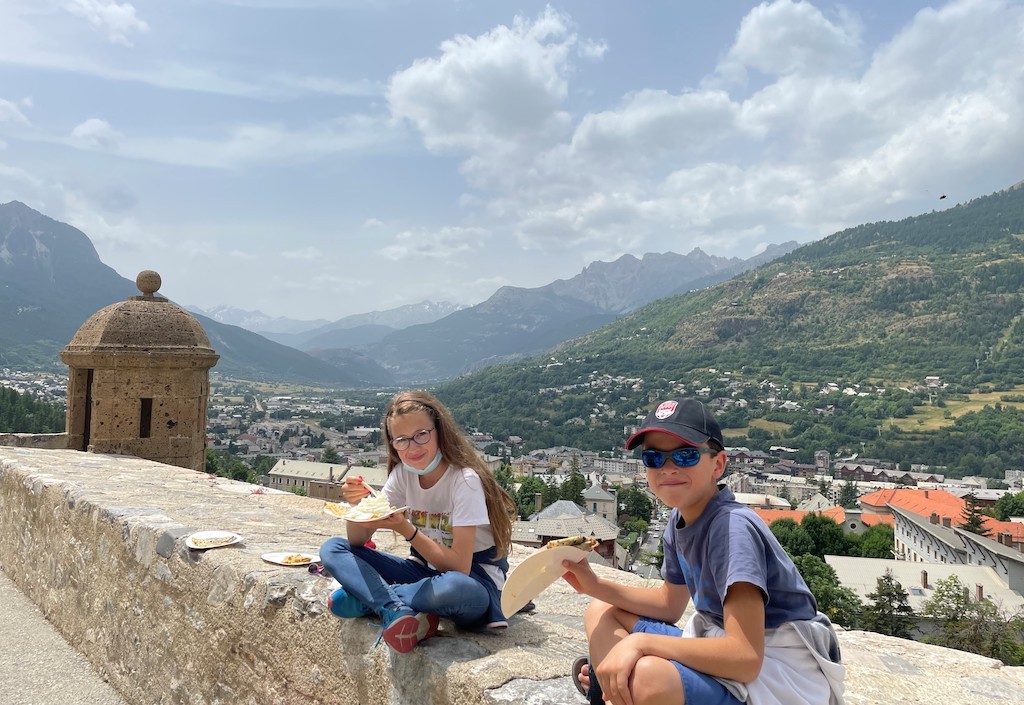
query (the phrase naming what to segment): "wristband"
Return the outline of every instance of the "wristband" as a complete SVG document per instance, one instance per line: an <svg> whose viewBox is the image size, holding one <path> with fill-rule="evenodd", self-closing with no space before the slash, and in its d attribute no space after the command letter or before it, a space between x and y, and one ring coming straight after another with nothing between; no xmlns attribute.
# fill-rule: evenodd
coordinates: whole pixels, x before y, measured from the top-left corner
<svg viewBox="0 0 1024 705"><path fill-rule="evenodd" d="M411 543L415 538L419 532L419 527L417 526L418 527L414 527L414 533L409 537L405 539L406 541Z"/></svg>

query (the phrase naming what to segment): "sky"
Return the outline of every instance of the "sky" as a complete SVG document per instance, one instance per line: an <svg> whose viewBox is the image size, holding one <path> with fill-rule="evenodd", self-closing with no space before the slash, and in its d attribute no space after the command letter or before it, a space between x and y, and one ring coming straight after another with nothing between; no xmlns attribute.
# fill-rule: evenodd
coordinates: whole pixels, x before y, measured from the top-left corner
<svg viewBox="0 0 1024 705"><path fill-rule="evenodd" d="M104 262L129 279L145 268L161 272L164 295L185 306L229 306L297 319L336 318L430 300L473 306L505 285L535 287L574 276L590 263L632 254L702 251L722 256L748 258L772 243L816 240L845 227L940 210L1024 180L1024 0L802 2L718 0L500 2L493 0L0 0L0 204L15 199L87 233Z"/></svg>

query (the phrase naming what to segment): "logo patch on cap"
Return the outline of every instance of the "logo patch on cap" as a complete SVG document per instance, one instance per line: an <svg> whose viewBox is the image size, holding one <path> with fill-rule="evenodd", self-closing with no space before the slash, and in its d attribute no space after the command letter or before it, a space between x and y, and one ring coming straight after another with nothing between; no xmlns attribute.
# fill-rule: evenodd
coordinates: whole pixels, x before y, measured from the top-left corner
<svg viewBox="0 0 1024 705"><path fill-rule="evenodd" d="M665 401L660 404L655 413L655 417L660 420L663 420L670 417L675 413L677 406L677 402L673 400L674 401Z"/></svg>

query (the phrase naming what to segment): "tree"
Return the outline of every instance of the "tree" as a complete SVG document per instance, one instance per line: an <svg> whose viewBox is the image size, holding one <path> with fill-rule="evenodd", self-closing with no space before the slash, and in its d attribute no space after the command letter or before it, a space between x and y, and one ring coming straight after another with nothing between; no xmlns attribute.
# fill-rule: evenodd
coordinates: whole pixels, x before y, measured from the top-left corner
<svg viewBox="0 0 1024 705"><path fill-rule="evenodd" d="M1007 521L1012 517L1024 516L1024 491L1016 494L1005 494L996 501L994 507L995 519L1002 521Z"/></svg>
<svg viewBox="0 0 1024 705"><path fill-rule="evenodd" d="M849 629L855 628L859 625L861 612L863 607L859 597L851 590L840 585L837 574L834 569L817 556L808 554L794 558L794 563L817 601L819 610L828 616L830 620Z"/></svg>
<svg viewBox="0 0 1024 705"><path fill-rule="evenodd" d="M925 637L923 641L998 659L1010 665L1021 665L1024 661L1024 648L1022 642L1024 635L1024 618L1019 612L1009 616L988 600L974 601L970 600L968 588L954 575L937 582L935 592L924 605L923 614L936 621L941 631L936 635Z"/></svg>
<svg viewBox="0 0 1024 705"><path fill-rule="evenodd" d="M894 531L891 525L880 523L868 528L861 537L860 546L860 557L892 559L894 555Z"/></svg>
<svg viewBox="0 0 1024 705"><path fill-rule="evenodd" d="M630 487L621 490L618 494L617 500L620 506L620 513L636 519L642 519L649 523L653 514L654 506L651 500L644 491L634 487Z"/></svg>
<svg viewBox="0 0 1024 705"><path fill-rule="evenodd" d="M214 450L207 448L205 454L205 471L210 474L216 475L220 475L221 471L221 462L220 457Z"/></svg>
<svg viewBox="0 0 1024 705"><path fill-rule="evenodd" d="M321 456L321 462L325 463L336 464L341 462L341 457L337 451L333 446L325 446Z"/></svg>
<svg viewBox="0 0 1024 705"><path fill-rule="evenodd" d="M499 485L514 497L513 478L513 470L511 465L506 461L501 464L495 473L495 479Z"/></svg>
<svg viewBox="0 0 1024 705"><path fill-rule="evenodd" d="M558 493L559 499L569 500L579 505L584 505L583 493L587 486L586 480L577 468L573 468L564 482L560 485ZM577 456L573 455L576 460L578 466L578 461Z"/></svg>
<svg viewBox="0 0 1024 705"><path fill-rule="evenodd" d="M788 518L773 521L769 528L773 534L788 553L794 557L814 552L815 547L814 543L801 526L795 520Z"/></svg>
<svg viewBox="0 0 1024 705"><path fill-rule="evenodd" d="M536 494L540 493L542 497L541 508L543 508L543 497L545 489L545 482L538 477L533 476L523 478L515 497L519 512L520 518L524 520L537 511L536 504Z"/></svg>
<svg viewBox="0 0 1024 705"><path fill-rule="evenodd" d="M959 525L963 530L982 536L988 536L989 530L984 523L984 515L973 494L969 494L964 497L965 503L961 517L964 521Z"/></svg>
<svg viewBox="0 0 1024 705"><path fill-rule="evenodd" d="M821 559L826 555L848 555L849 542L840 526L832 519L821 514L812 512L805 515L801 522L801 526L813 542L815 547L813 553Z"/></svg>
<svg viewBox="0 0 1024 705"><path fill-rule="evenodd" d="M838 501L839 505L845 508L856 508L858 505L859 492L856 483L851 479L847 479L841 486Z"/></svg>
<svg viewBox="0 0 1024 705"><path fill-rule="evenodd" d="M911 638L911 630L914 625L914 613L909 604L909 594L893 576L891 571L887 569L884 575L876 579L876 590L866 596L870 602L863 609L861 626L867 630L907 639Z"/></svg>

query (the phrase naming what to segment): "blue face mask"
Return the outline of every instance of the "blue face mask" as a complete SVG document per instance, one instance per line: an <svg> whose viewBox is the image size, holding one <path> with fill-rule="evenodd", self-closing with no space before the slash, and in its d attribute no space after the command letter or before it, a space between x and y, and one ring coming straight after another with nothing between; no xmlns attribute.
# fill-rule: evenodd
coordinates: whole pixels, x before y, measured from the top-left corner
<svg viewBox="0 0 1024 705"><path fill-rule="evenodd" d="M441 452L438 449L433 460L428 465L427 467L421 470L411 466L403 462L402 467L404 470L420 476L428 474L436 469L443 459Z"/></svg>

